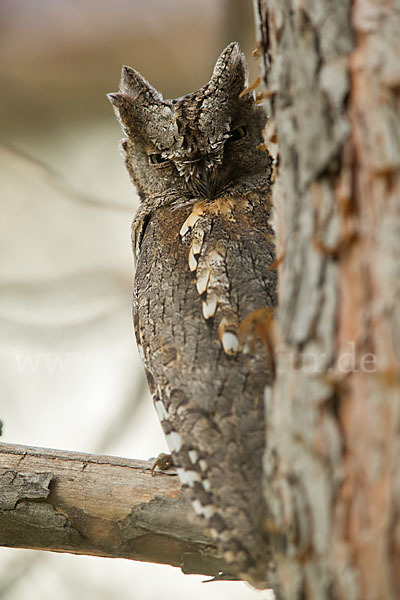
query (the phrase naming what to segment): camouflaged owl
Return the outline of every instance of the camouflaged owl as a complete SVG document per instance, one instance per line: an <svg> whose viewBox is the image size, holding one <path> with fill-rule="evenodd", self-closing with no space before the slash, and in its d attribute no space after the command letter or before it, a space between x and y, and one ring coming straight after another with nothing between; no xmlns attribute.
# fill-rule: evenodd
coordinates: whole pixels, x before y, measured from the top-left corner
<svg viewBox="0 0 400 600"><path fill-rule="evenodd" d="M271 159L263 143L262 131L266 118L252 91L247 90L247 66L236 42L232 43L220 55L210 81L197 91L181 98L166 100L134 69L123 67L119 93L108 95L126 135L122 143L126 164L140 197L140 205L132 226L133 247L136 260L133 308L136 339L146 370L149 387L182 485L190 488L193 509L205 519L209 531L216 540L231 572L258 587L265 587L269 556L263 537L262 459L265 443L263 389L273 381L272 358L262 332L276 302L276 282L274 238L271 223Z"/></svg>

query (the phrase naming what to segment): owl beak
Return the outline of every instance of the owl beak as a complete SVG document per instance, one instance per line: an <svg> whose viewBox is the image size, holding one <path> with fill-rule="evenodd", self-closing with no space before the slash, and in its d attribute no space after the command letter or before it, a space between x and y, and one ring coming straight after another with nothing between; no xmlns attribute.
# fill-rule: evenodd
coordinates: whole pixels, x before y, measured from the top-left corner
<svg viewBox="0 0 400 600"><path fill-rule="evenodd" d="M191 182L195 192L198 194L211 200L215 198L221 188L222 183L218 169L213 165L210 164L209 160L205 159L196 161L191 178Z"/></svg>

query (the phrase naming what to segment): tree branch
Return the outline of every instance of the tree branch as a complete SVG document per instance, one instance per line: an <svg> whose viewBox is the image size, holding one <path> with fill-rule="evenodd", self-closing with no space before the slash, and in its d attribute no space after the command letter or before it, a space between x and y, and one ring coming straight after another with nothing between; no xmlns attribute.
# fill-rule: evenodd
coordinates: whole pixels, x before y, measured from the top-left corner
<svg viewBox="0 0 400 600"><path fill-rule="evenodd" d="M203 530L203 523L193 514L188 497L175 474L156 473L155 477L151 477L152 462L15 445L0 444L0 545L4 546L122 558L180 566L183 572L217 576L224 568L223 561L218 557L215 544Z"/></svg>
<svg viewBox="0 0 400 600"><path fill-rule="evenodd" d="M50 165L21 149L16 147L4 139L0 139L0 152L10 156L15 163L20 163L23 170L26 174L32 173L37 178L57 191L70 201L87 205L96 208L115 211L131 212L131 206L104 199L104 200L93 195L79 190L63 177L64 176Z"/></svg>

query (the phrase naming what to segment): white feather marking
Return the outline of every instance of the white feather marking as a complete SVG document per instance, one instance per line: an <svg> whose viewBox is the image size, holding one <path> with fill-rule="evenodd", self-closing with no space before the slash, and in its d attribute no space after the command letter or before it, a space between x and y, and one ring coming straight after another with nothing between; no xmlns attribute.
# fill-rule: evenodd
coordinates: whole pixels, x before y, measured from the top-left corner
<svg viewBox="0 0 400 600"><path fill-rule="evenodd" d="M196 514L201 515L202 513L202 508L203 508L199 500L195 500L191 502L193 508L196 513Z"/></svg>
<svg viewBox="0 0 400 600"><path fill-rule="evenodd" d="M185 469L181 468L177 468L176 470L180 481L183 486L186 483L185 478L185 473L186 473Z"/></svg>
<svg viewBox="0 0 400 600"><path fill-rule="evenodd" d="M199 500L195 500L191 502L192 506L196 513L196 514L204 516L207 519L209 519L215 514L216 510L214 506L212 505L202 506L202 505Z"/></svg>
<svg viewBox="0 0 400 600"><path fill-rule="evenodd" d="M227 331L222 335L221 343L226 354L231 355L235 354L238 350L239 346L239 342L238 338L234 333Z"/></svg>
<svg viewBox="0 0 400 600"><path fill-rule="evenodd" d="M203 459L202 458L199 462L199 467L200 465L201 470L206 471L207 469L207 464L205 460Z"/></svg>
<svg viewBox="0 0 400 600"><path fill-rule="evenodd" d="M203 513L206 519L209 519L215 514L216 510L214 506L212 505L207 505L207 506L203 508Z"/></svg>
<svg viewBox="0 0 400 600"><path fill-rule="evenodd" d="M196 451L194 450L189 450L188 453L190 459L193 465L194 464L196 463L198 459L198 455Z"/></svg>
<svg viewBox="0 0 400 600"><path fill-rule="evenodd" d="M180 236L183 237L189 232L191 228L189 227L188 223L188 219L187 219L182 226L180 230Z"/></svg>
<svg viewBox="0 0 400 600"><path fill-rule="evenodd" d="M192 230L199 218L203 213L203 209L200 204L195 204L192 211L187 218L183 224L180 230L180 236L183 237L191 230Z"/></svg>
<svg viewBox="0 0 400 600"><path fill-rule="evenodd" d="M222 541L229 541L231 538L231 534L226 530L225 530L218 534L219 539Z"/></svg>
<svg viewBox="0 0 400 600"><path fill-rule="evenodd" d="M189 485L187 486L193 487L195 481L201 482L201 478L199 474L194 471L188 470L181 468L177 468L177 472L180 480L182 484Z"/></svg>
<svg viewBox="0 0 400 600"><path fill-rule="evenodd" d="M192 246L189 251L189 260L188 260L190 271L195 271L197 267L197 261L193 253Z"/></svg>
<svg viewBox="0 0 400 600"><path fill-rule="evenodd" d="M160 421L167 420L168 418L168 414L162 401L158 400L155 403L155 407Z"/></svg>
<svg viewBox="0 0 400 600"><path fill-rule="evenodd" d="M207 289L210 273L209 269L207 267L200 270L198 268L196 283L197 290L199 294L201 294Z"/></svg>
<svg viewBox="0 0 400 600"><path fill-rule="evenodd" d="M200 254L203 242L204 234L204 232L205 231L201 230L197 232L196 233L192 242L191 248L194 255L198 255Z"/></svg>
<svg viewBox="0 0 400 600"><path fill-rule="evenodd" d="M219 535L218 531L214 528L210 528L209 531L210 534L213 539L218 539Z"/></svg>
<svg viewBox="0 0 400 600"><path fill-rule="evenodd" d="M174 431L166 435L166 440L169 448L171 452L179 452L182 446L182 442L181 438L177 432Z"/></svg>
<svg viewBox="0 0 400 600"><path fill-rule="evenodd" d="M143 348L141 344L137 344L137 347L140 358L142 361L143 362L145 358L144 353L144 352Z"/></svg>
<svg viewBox="0 0 400 600"><path fill-rule="evenodd" d="M183 477L185 483L191 487L193 487L195 481L200 482L201 482L201 476L195 471L189 470L185 470L185 473Z"/></svg>
<svg viewBox="0 0 400 600"><path fill-rule="evenodd" d="M217 296L214 294L210 294L210 292L207 296L206 300L202 302L202 309L203 315L206 320L214 316L217 308Z"/></svg>
<svg viewBox="0 0 400 600"><path fill-rule="evenodd" d="M211 490L211 486L209 481L210 480L206 479L202 481L202 484L204 488L206 491L210 491Z"/></svg>

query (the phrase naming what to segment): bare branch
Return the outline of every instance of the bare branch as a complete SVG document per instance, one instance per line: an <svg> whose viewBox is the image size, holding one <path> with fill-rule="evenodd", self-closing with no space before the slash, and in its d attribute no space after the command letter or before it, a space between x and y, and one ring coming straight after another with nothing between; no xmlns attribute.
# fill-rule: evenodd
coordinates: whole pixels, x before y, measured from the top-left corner
<svg viewBox="0 0 400 600"><path fill-rule="evenodd" d="M97 208L115 211L131 212L133 207L108 200L103 200L97 197L77 189L63 177L63 175L47 163L3 140L0 140L0 148L15 160L19 161L25 172L30 169L36 177L43 181L48 185L56 190L69 200L74 202L81 203Z"/></svg>
<svg viewBox="0 0 400 600"><path fill-rule="evenodd" d="M0 444L0 545L4 546L122 558L180 566L185 573L197 573L216 576L225 569L223 562L218 556L214 542L203 530L203 524L192 512L190 503L175 474L157 473L155 477L151 477L152 462L6 444Z"/></svg>

